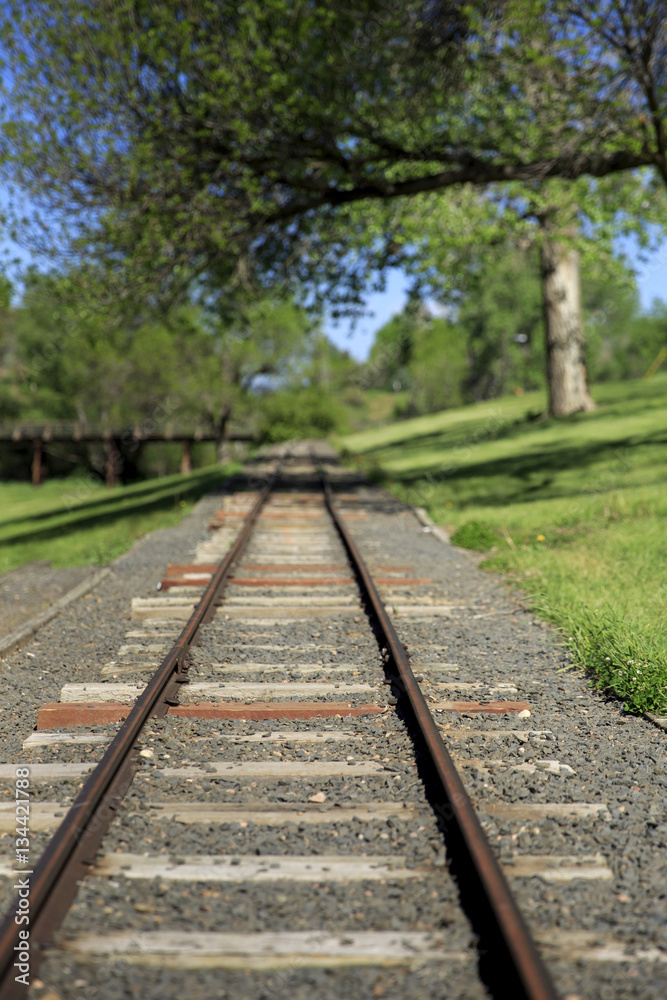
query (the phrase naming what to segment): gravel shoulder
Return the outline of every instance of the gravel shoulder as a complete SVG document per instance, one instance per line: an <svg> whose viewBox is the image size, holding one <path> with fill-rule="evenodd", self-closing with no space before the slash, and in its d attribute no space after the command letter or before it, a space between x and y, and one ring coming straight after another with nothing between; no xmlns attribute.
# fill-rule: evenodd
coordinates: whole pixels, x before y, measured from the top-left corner
<svg viewBox="0 0 667 1000"><path fill-rule="evenodd" d="M520 905L544 950L562 996L587 1000L652 1000L667 993L667 964L633 957L621 962L569 961L547 944L554 935L586 931L631 950L664 949L667 920L667 734L593 691L583 673L573 669L552 631L526 611L521 600L501 579L479 570L469 554L438 541L408 509L375 487L356 487L367 517L348 522L369 566L413 566L414 576L429 582L401 588L388 582L380 587L430 702L442 700L441 684L473 685L447 697L525 700L530 705L530 717L434 711L490 839L507 868ZM243 676L243 664L257 661L285 672L261 671L251 679L288 680L305 664L317 668L307 679L331 679L330 668L350 663L350 678L375 685L388 710L382 717L295 722L164 720L151 726L145 744L148 755L104 847L108 852L148 852L176 859L195 853L259 851L268 855L339 853L402 854L414 867L445 874L446 860L436 821L426 805L401 715L382 679L382 657L362 615L334 618L323 626L314 621L245 624L220 616L208 626L193 659L192 680ZM57 701L62 684L99 680L101 665L113 661L128 632L130 598L153 595L168 562L189 561L220 501L220 495L204 498L178 527L148 535L113 565L111 575L42 628L35 637L0 663L2 763L88 763L100 757L102 745L22 748L44 702ZM307 929L315 920L343 935L359 925L358 913L371 912L378 925L395 931L422 925L446 930L453 945L470 954L474 943L468 925L460 919L454 882L440 877L429 899L418 878L397 888L364 883L319 894L316 913L303 889L285 892L270 906L259 886L208 887L156 886L161 901L152 913L138 882L87 880L64 928L65 937L79 933L101 907L111 928L158 928L162 909L170 913L170 926L261 932L276 923ZM213 972L167 973L110 962L97 965L94 975L72 962L53 974L61 997L176 996L186 988L191 998L221 996L339 999L349 996L441 997L442 977L429 968L377 974L355 969L334 977L322 971L289 969L270 976L237 972L225 976L224 987ZM328 805L396 799L418 810L420 837L406 820L370 822L361 830L335 821L316 827L303 823L272 829L234 823L207 826L168 822L157 831L147 815L156 803L175 798L220 803L257 801L299 807L321 791ZM392 760L385 772L371 777L327 778L316 781L230 778L210 773L210 761L340 760L342 746L325 742L312 749L287 740L288 732L313 730L350 736L343 752L353 763ZM550 881L542 876L512 877L511 868L522 856L598 858L610 877ZM517 806L592 804L601 808L591 816L502 816L495 808L509 802ZM79 779L32 785L33 801L68 803L81 785ZM469 1000L484 996L463 965L451 973L449 996ZM241 744L224 740L285 729L285 742ZM192 765L198 769L186 790L168 769ZM401 602L418 601L423 613L403 612ZM108 738L117 727L105 726L94 731ZM0 850L5 855L14 842L5 835ZM6 803L14 791L5 785L1 792ZM35 851L45 838L35 833Z"/></svg>

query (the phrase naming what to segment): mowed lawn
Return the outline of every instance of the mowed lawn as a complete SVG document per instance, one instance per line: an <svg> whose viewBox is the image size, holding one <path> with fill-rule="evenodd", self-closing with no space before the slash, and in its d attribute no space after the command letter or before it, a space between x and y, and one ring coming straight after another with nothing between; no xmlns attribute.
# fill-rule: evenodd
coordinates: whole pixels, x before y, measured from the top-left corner
<svg viewBox="0 0 667 1000"><path fill-rule="evenodd" d="M49 559L55 567L108 563L128 549L139 538L148 532L177 524L201 496L219 486L233 468L214 466L185 475L172 475L109 490L96 479L55 479L35 488L28 483L0 482L0 574L37 559Z"/></svg>
<svg viewBox="0 0 667 1000"><path fill-rule="evenodd" d="M451 530L462 529L455 539L490 549L486 567L506 574L525 589L535 610L559 625L577 663L587 666L599 686L620 696L630 711L667 711L667 375L660 374L649 380L599 385L592 390L599 409L562 420L538 419L546 404L543 394L526 394L426 416L345 438L342 443L351 460L384 480L389 489L411 504L426 507L434 520Z"/></svg>

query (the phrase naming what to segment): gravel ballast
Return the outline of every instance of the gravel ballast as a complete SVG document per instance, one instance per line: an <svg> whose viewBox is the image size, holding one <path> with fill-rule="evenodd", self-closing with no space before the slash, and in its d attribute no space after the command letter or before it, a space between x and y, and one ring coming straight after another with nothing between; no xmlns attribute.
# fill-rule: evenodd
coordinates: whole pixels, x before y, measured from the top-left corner
<svg viewBox="0 0 667 1000"><path fill-rule="evenodd" d="M474 934L460 904L436 817L427 803L398 692L386 683L380 650L362 610L283 620L230 618L224 602L191 656L191 681L366 683L372 693L336 695L336 689L317 700L378 703L387 709L379 715L257 721L169 718L151 723L143 736L140 771L106 838L101 852L158 856L174 867L190 857L399 856L416 877L394 882L304 883L212 882L208 884L93 875L84 883L60 935L65 947L96 924L109 930L260 933L319 929L344 936L366 929L439 932L458 959L383 967L248 969L162 969L114 958L86 959L53 953L30 990L34 998L176 996L186 989L190 997L338 998L353 996L480 998L488 994L479 979ZM370 568L397 580L378 586L430 703L449 701L526 701L530 715L433 712L533 933L537 938L561 996L593 1000L622 996L648 1000L663 995L667 986L665 842L667 819L665 733L592 691L582 673L572 669L553 632L536 621L501 580L479 570L468 553L441 543L405 507L376 487L359 486L340 472L338 489L360 501L341 500L341 513L365 513L348 524ZM130 620L131 598L152 596L169 563L191 562L223 497L205 497L179 527L150 535L114 564L112 574L92 592L62 612L1 665L5 691L0 719L4 763L78 763L99 760L105 744L22 747L35 725L40 704L58 701L63 684L100 680L104 664L120 663L119 647L179 633L180 628ZM189 823L155 815L157 807L181 802L290 809L290 821L272 826L240 820ZM305 766L341 761L340 776L248 777L212 772L214 764L298 762ZM501 814L497 807L591 804L602 807L594 816ZM67 804L80 788L80 779L32 783L32 801ZM355 596L355 585L311 588L252 588L252 597ZM395 802L398 813L388 818L336 821L338 808ZM334 526L318 525L316 550L324 563L346 563ZM598 875L550 881L559 858L569 858ZM547 859L546 875L511 874L526 855ZM243 562L258 565L266 558L265 537L252 540ZM594 950L616 943L628 952L622 960L600 961ZM124 660L122 682L146 682L146 670L126 673ZM375 764L383 770L363 777L353 773L356 764ZM575 955L568 933L588 942L586 954ZM291 814L321 809L322 822L312 823ZM231 525L216 534L221 551L237 529ZM96 726L89 731L110 738L117 726ZM2 855L13 852L13 836L3 836ZM9 881L2 877L3 902L10 902ZM35 853L48 834L32 834ZM230 598L251 590L230 586ZM187 779L170 772L193 767ZM405 576L429 583L401 583Z"/></svg>

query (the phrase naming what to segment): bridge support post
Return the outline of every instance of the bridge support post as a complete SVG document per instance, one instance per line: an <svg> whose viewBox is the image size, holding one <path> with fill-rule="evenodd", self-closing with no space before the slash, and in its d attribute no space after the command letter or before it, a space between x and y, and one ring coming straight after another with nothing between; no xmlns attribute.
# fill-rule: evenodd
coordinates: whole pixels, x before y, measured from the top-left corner
<svg viewBox="0 0 667 1000"><path fill-rule="evenodd" d="M33 442L32 475L32 483L35 487L42 483L42 459L43 443L41 438L35 438Z"/></svg>
<svg viewBox="0 0 667 1000"><path fill-rule="evenodd" d="M192 446L192 441L187 440L183 442L183 450L181 460L180 470L181 474L189 474L192 470L192 460L191 456Z"/></svg>
<svg viewBox="0 0 667 1000"><path fill-rule="evenodd" d="M117 479L122 469L123 464L121 455L116 442L112 437L106 441L106 487L110 489L117 485Z"/></svg>

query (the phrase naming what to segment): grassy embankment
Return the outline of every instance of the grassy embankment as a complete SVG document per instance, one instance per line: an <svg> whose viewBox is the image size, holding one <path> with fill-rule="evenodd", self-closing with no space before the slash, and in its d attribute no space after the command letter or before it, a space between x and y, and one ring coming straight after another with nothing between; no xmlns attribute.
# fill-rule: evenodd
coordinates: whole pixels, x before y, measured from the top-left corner
<svg viewBox="0 0 667 1000"><path fill-rule="evenodd" d="M0 482L0 573L37 559L49 559L56 567L107 563L126 551L140 537L151 531L177 524L199 498L220 484L224 475L232 471L232 467L213 466L187 475L173 475L154 479L108 491L101 482L70 479L50 480L37 489L26 483Z"/></svg>
<svg viewBox="0 0 667 1000"><path fill-rule="evenodd" d="M623 699L629 711L667 711L667 407L667 375L661 374L648 381L600 385L593 390L599 409L559 421L530 419L546 405L541 393L513 397L418 418L346 438L341 442L351 456L369 471L381 476L392 491L412 504L426 507L434 520L457 532L453 541L490 551L485 567L504 573L526 590L536 611L559 626L576 662L589 670L597 685Z"/></svg>
<svg viewBox="0 0 667 1000"><path fill-rule="evenodd" d="M407 405L410 395L408 391L394 392L376 389L367 389L353 393L354 403L344 398L341 407L341 425L344 433L360 432L383 427L395 418L395 411Z"/></svg>

